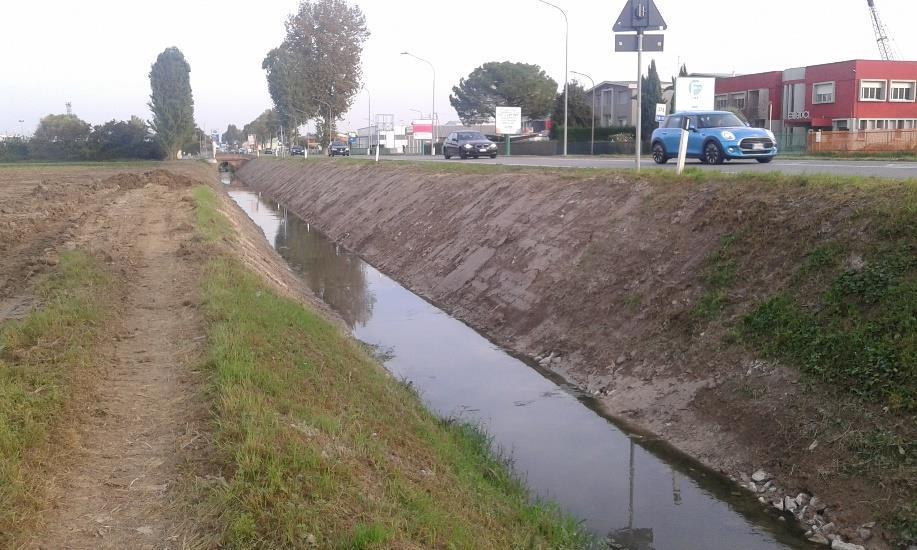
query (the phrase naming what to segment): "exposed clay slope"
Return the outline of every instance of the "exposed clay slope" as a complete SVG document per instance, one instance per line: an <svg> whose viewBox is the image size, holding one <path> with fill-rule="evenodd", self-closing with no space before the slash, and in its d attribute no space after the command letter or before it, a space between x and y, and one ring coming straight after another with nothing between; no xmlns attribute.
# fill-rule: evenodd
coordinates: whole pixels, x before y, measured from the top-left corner
<svg viewBox="0 0 917 550"><path fill-rule="evenodd" d="M885 188L828 187L736 181L676 184L637 180L616 173L501 169L473 173L399 164L265 159L248 163L238 174L246 183L272 196L375 265L508 348L537 359L603 399L609 412L659 436L699 459L736 476L763 467L776 473L789 494L805 489L831 504L827 513L848 527L847 538L857 538L852 528L874 517L885 518L916 494L912 469L850 475L852 435L878 429L913 437L913 417L889 415L819 383L801 382L797 371L760 358L728 337L740 320L765 298L788 285L807 255L824 243L843 242L846 262L861 263L882 227L880 214L913 199L913 188L889 182ZM717 258L729 256L731 274L711 309L709 305ZM802 294L821 291L813 286L798 285Z"/></svg>

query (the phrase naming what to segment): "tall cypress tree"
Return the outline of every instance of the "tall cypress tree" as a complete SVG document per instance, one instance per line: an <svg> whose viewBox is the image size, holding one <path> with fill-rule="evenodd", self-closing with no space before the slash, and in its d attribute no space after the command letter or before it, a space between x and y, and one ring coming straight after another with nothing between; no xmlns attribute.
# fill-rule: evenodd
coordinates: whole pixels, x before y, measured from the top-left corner
<svg viewBox="0 0 917 550"><path fill-rule="evenodd" d="M194 139L195 131L193 100L190 82L190 67L181 51L175 47L170 47L160 53L151 68L150 77L152 91L149 106L153 114L152 126L163 147L168 153L170 159L175 159L179 151Z"/></svg>
<svg viewBox="0 0 917 550"><path fill-rule="evenodd" d="M657 127L655 120L656 105L662 102L662 92L661 83L654 59L650 64L647 76L643 77L642 90L641 128L642 134L642 141L648 141L652 133Z"/></svg>
<svg viewBox="0 0 917 550"><path fill-rule="evenodd" d="M670 114L677 112L677 106L676 104L677 100L676 87L677 81L676 77L672 77L671 89L673 93L671 101L669 110ZM685 64L682 64L680 68L678 76L679 78L689 76Z"/></svg>

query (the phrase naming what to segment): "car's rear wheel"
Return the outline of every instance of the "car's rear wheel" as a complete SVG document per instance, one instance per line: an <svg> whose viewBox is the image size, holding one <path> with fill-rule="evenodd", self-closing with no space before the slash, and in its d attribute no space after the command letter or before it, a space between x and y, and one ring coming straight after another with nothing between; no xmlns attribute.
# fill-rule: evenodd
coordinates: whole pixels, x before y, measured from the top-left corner
<svg viewBox="0 0 917 550"><path fill-rule="evenodd" d="M451 158L452 155L451 155L444 149L443 155L446 160L452 159Z"/></svg>
<svg viewBox="0 0 917 550"><path fill-rule="evenodd" d="M724 156L721 148L718 143L714 141L710 141L705 145L703 159L707 164L716 165L722 164L724 160Z"/></svg>
<svg viewBox="0 0 917 550"><path fill-rule="evenodd" d="M460 150L459 153L459 158L462 159L466 159L467 157L466 153Z"/></svg>
<svg viewBox="0 0 917 550"><path fill-rule="evenodd" d="M765 164L770 163L773 159L773 157L764 157L760 158L755 159L760 163Z"/></svg>
<svg viewBox="0 0 917 550"><path fill-rule="evenodd" d="M493 154L491 154L490 157L491 159L495 159L497 158L497 154L495 153Z"/></svg>
<svg viewBox="0 0 917 550"><path fill-rule="evenodd" d="M661 143L657 142L653 146L652 150L653 158L654 162L661 165L666 163L668 159L664 148Z"/></svg>

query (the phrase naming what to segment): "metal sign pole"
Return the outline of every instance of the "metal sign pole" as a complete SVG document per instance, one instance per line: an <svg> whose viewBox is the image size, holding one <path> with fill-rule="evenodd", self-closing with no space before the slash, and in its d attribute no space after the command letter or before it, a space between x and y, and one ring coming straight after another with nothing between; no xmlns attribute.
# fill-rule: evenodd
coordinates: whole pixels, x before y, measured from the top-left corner
<svg viewBox="0 0 917 550"><path fill-rule="evenodd" d="M641 169L642 130L642 62L643 40L643 30L637 30L637 104L636 127L636 171L639 173Z"/></svg>

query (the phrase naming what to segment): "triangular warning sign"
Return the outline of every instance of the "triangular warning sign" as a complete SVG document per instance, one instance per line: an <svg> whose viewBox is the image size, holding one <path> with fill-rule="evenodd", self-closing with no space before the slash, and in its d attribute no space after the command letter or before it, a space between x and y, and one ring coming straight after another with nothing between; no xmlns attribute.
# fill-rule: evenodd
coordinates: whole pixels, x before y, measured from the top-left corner
<svg viewBox="0 0 917 550"><path fill-rule="evenodd" d="M628 0L628 1L613 27L613 32L621 32L640 31L648 29L657 30L665 30L667 26L653 0Z"/></svg>

